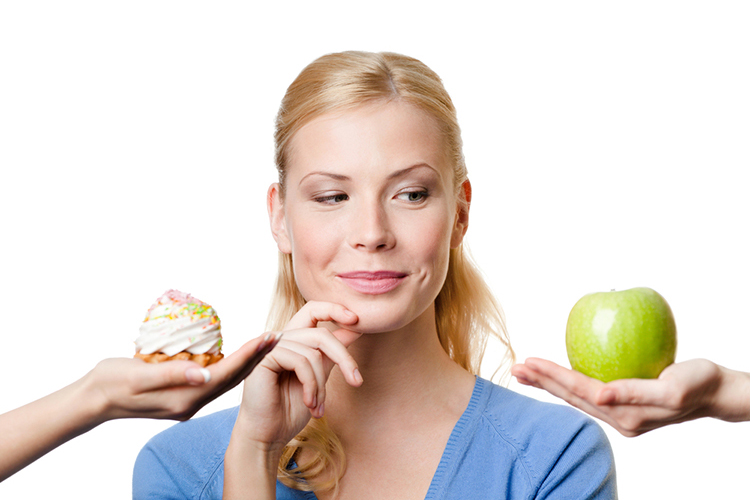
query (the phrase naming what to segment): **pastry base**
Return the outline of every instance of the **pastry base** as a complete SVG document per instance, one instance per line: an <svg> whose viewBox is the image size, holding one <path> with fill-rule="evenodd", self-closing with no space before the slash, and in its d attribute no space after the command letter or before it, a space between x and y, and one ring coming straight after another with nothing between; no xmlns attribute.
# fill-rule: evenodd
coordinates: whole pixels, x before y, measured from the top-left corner
<svg viewBox="0 0 750 500"><path fill-rule="evenodd" d="M148 363L158 363L175 360L187 360L195 362L204 367L219 361L224 357L222 353L214 353L194 354L184 351L170 357L163 353L159 353L145 354L137 353L133 356Z"/></svg>

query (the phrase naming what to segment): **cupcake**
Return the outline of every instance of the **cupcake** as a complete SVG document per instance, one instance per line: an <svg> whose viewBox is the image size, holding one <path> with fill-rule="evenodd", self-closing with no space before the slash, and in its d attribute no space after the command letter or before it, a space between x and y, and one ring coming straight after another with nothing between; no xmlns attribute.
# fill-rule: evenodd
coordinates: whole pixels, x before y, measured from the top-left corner
<svg viewBox="0 0 750 500"><path fill-rule="evenodd" d="M212 307L188 294L175 290L168 290L150 307L139 330L139 337L135 340L136 350L135 357L151 363L181 359L193 361L204 367L223 358L221 351L222 341L220 319Z"/></svg>

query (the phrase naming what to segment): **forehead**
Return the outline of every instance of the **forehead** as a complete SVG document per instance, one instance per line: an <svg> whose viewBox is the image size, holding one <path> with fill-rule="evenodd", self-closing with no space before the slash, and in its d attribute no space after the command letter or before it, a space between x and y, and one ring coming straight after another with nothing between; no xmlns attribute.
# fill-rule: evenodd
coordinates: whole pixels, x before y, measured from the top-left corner
<svg viewBox="0 0 750 500"><path fill-rule="evenodd" d="M370 103L353 109L324 114L311 120L298 130L291 140L287 176L300 177L312 169L341 170L347 173L376 170L385 173L420 163L428 164L441 173L441 177L450 177L439 126L436 120L424 111L401 101Z"/></svg>

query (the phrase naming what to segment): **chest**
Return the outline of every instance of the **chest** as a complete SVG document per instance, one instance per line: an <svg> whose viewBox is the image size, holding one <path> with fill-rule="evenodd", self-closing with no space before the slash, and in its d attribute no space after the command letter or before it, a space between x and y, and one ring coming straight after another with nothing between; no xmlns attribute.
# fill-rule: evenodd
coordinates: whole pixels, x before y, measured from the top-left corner
<svg viewBox="0 0 750 500"><path fill-rule="evenodd" d="M352 457L348 460L346 473L340 482L338 494L335 500L366 500L370 499L385 500L421 500L425 498L439 464L444 446L435 446L431 443L424 443L424 448L417 450L411 450L407 453L398 453L394 450L381 456L371 455L362 461ZM330 500L334 498L332 492L322 492L317 495L320 500Z"/></svg>
<svg viewBox="0 0 750 500"><path fill-rule="evenodd" d="M370 499L387 500L392 499L407 500L411 499L420 500L425 498L442 458L453 427L456 422L445 422L445 425L407 434L398 433L389 437L370 441L366 447L358 450L349 450L347 457L346 471L340 482L336 500L366 500ZM319 500L330 500L334 498L332 492L319 492L317 496Z"/></svg>

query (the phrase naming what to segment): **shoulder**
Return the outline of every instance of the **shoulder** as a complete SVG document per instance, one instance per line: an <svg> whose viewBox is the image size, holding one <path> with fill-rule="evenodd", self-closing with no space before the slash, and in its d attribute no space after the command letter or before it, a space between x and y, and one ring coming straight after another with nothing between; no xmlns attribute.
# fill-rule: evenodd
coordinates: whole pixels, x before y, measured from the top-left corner
<svg viewBox="0 0 750 500"><path fill-rule="evenodd" d="M175 425L153 437L141 450L135 462L133 477L133 499L210 498L201 494L222 476L224 455L238 414L238 407L230 409L221 411L207 416L189 420Z"/></svg>
<svg viewBox="0 0 750 500"><path fill-rule="evenodd" d="M575 492L576 498L600 498L583 492L610 491L601 498L608 498L614 495L615 480L614 461L610 444L602 428L590 417L572 407L542 402L480 379L483 398L477 431L481 432L489 443L495 443L496 448L503 451L494 457L503 460L512 459L521 470L530 487L536 490L539 497L545 498L554 491ZM493 461L492 456L484 458Z"/></svg>
<svg viewBox="0 0 750 500"><path fill-rule="evenodd" d="M487 381L483 381L486 394L486 404L482 409L482 416L489 421L500 436L513 440L521 440L525 441L542 437L556 441L563 441L577 435L583 430L589 429L606 441L606 437L600 427L593 419L576 409L565 405L542 402L515 392Z"/></svg>

